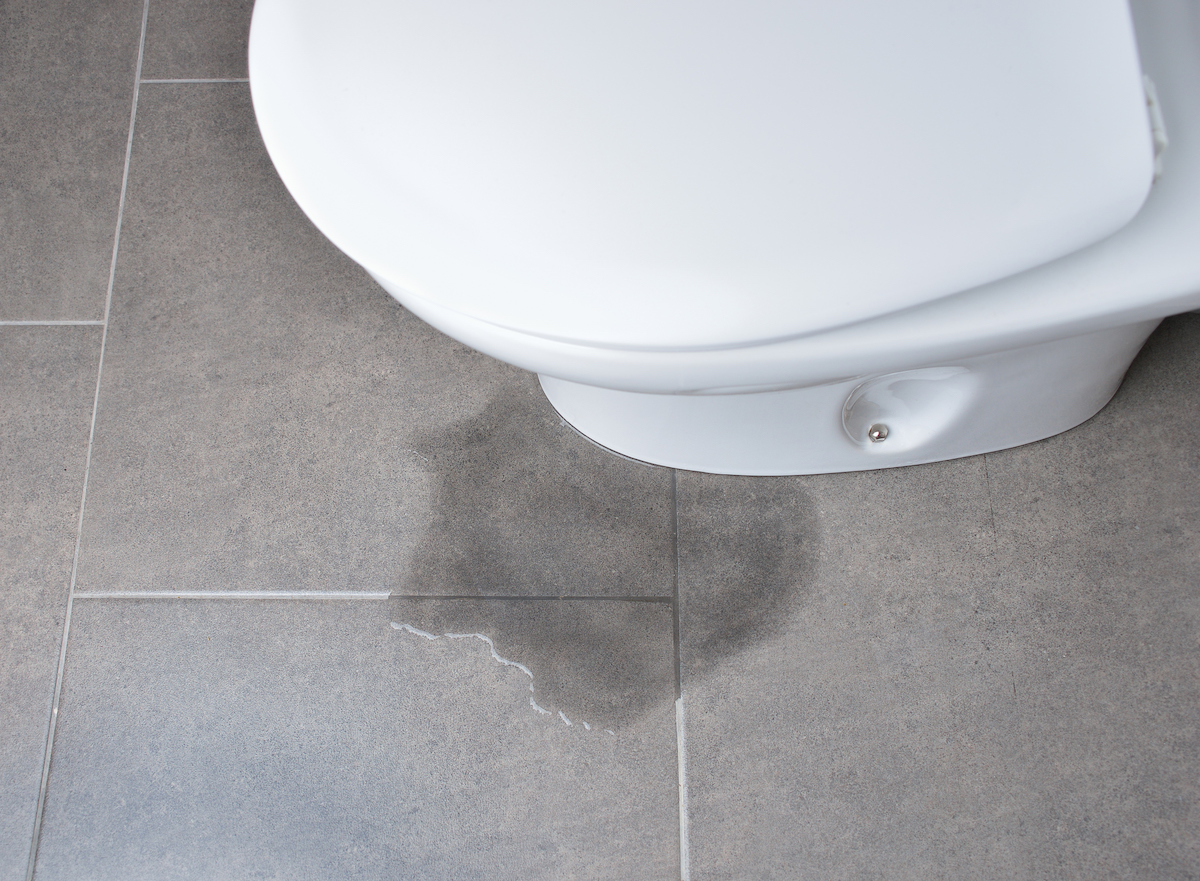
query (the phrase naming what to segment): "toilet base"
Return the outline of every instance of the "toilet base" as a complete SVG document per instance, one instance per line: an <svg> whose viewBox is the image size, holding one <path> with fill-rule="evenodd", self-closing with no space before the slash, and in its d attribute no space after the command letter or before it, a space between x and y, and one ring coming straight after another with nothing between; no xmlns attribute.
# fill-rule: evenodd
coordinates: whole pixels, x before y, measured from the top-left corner
<svg viewBox="0 0 1200 881"><path fill-rule="evenodd" d="M1130 363L1159 321L1154 320L1088 334L883 375L861 376L823 385L739 394L709 395L662 395L610 390L539 375L544 393L562 417L586 437L622 455L653 464L710 473L754 475L810 474L866 470L932 462L1000 450L1045 438L1079 425L1100 410L1114 395Z"/></svg>

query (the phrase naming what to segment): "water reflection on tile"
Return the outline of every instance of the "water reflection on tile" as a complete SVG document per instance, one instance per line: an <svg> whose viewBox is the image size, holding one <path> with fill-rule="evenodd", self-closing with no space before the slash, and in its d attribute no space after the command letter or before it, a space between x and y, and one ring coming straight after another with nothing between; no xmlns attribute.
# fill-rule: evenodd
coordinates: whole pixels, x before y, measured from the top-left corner
<svg viewBox="0 0 1200 881"><path fill-rule="evenodd" d="M526 675L495 661L482 640L427 640L393 628L391 603L363 602L78 600L38 867L38 878L228 877L381 878L678 878L673 709L669 699L612 734L530 712Z"/></svg>
<svg viewBox="0 0 1200 881"><path fill-rule="evenodd" d="M393 620L415 637L414 629L430 636L476 634L487 638L496 654L520 664L528 673L531 696L537 705L552 715L563 712L567 719L584 721L593 727L622 729L673 704L675 696L674 673L673 617L670 602L632 602L616 600L391 600Z"/></svg>

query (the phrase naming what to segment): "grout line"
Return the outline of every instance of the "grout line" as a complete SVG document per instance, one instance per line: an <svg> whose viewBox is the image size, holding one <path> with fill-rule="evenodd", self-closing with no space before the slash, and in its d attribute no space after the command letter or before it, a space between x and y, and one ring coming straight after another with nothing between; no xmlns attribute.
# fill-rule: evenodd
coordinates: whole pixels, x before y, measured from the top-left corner
<svg viewBox="0 0 1200 881"><path fill-rule="evenodd" d="M686 755L686 719L684 699L682 695L676 701L676 716L678 775L679 826L680 842L680 873L681 881L690 881L690 849L688 795Z"/></svg>
<svg viewBox="0 0 1200 881"><path fill-rule="evenodd" d="M116 591L80 591L73 594L75 600L94 599L381 599L457 601L462 600L506 601L526 602L531 601L580 601L654 603L672 603L672 597L621 597L568 595L560 596L445 595L412 595L396 594L385 591L258 590L187 590L181 591L153 590L149 591L120 590Z"/></svg>
<svg viewBox="0 0 1200 881"><path fill-rule="evenodd" d="M676 696L677 700L682 697L681 650L681 638L679 596L679 547L677 469L671 469L671 494L672 528L673 564L672 589L674 673Z"/></svg>
<svg viewBox="0 0 1200 881"><path fill-rule="evenodd" d="M673 598L669 596L596 596L574 595L433 595L392 594L391 599L414 600L490 600L513 601L586 601L646 603L673 603Z"/></svg>
<svg viewBox="0 0 1200 881"><path fill-rule="evenodd" d="M119 248L120 236L127 194L127 190L140 86L140 76L144 53L147 20L150 0L144 0L142 24L137 65L137 75L134 85L131 115L126 147L121 190L107 290L104 318L105 334L106 339L111 306ZM100 362L102 367L104 351L102 343ZM99 376L97 386L97 401L99 389Z"/></svg>
<svg viewBox="0 0 1200 881"><path fill-rule="evenodd" d="M131 107L130 123L125 151L123 172L106 295L102 334L97 366L97 374L90 425L76 537L50 715L42 770L25 881L33 880L44 811L61 695L82 537L83 523L92 456L101 382L118 253L121 227L123 219L143 61L150 0L144 0Z"/></svg>
<svg viewBox="0 0 1200 881"><path fill-rule="evenodd" d="M224 83L249 83L249 78L156 78L154 79L139 79L140 84L201 84Z"/></svg>
<svg viewBox="0 0 1200 881"><path fill-rule="evenodd" d="M0 326L103 326L105 321L101 320L0 320Z"/></svg>
<svg viewBox="0 0 1200 881"><path fill-rule="evenodd" d="M391 595L387 592L353 591L281 591L262 590L224 591L220 590L206 591L201 590L181 591L134 591L81 591L74 594L74 600L95 599L388 599Z"/></svg>
<svg viewBox="0 0 1200 881"><path fill-rule="evenodd" d="M672 590L674 665L676 696L676 713L680 870L681 881L690 881L690 851L685 708L682 681L679 581L680 563L677 470L671 469L672 540L674 555Z"/></svg>

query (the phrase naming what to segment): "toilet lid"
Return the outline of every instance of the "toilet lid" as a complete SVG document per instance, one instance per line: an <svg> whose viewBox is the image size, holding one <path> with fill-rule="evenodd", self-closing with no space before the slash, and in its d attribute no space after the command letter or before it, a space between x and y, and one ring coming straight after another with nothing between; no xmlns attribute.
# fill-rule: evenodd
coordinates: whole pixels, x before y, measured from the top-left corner
<svg viewBox="0 0 1200 881"><path fill-rule="evenodd" d="M249 79L265 144L289 190L316 225L350 256L395 289L498 325L555 339L626 348L724 347L799 335L891 312L1020 272L1086 246L1122 227L1137 213L1150 187L1154 159L1132 26L1125 0L1023 0L970 4L947 0L786 0L755 2L493 0L257 0L251 34Z"/></svg>

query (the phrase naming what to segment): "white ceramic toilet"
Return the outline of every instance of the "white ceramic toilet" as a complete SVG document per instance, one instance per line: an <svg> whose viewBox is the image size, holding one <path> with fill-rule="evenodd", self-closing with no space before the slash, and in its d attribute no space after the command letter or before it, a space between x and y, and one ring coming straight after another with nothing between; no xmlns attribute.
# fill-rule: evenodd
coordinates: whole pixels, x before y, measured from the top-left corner
<svg viewBox="0 0 1200 881"><path fill-rule="evenodd" d="M597 443L641 461L718 473L802 474L908 465L1002 449L1053 435L1088 419L1111 399L1133 357L1162 317L1200 307L1200 5L1180 1L1084 0L1007 0L979 5L940 0L778 0L750 3L653 0L561 3L550 0L257 0L250 37L250 83L261 134L283 180L312 222L411 311L464 344L538 373L547 397L566 420Z"/></svg>

